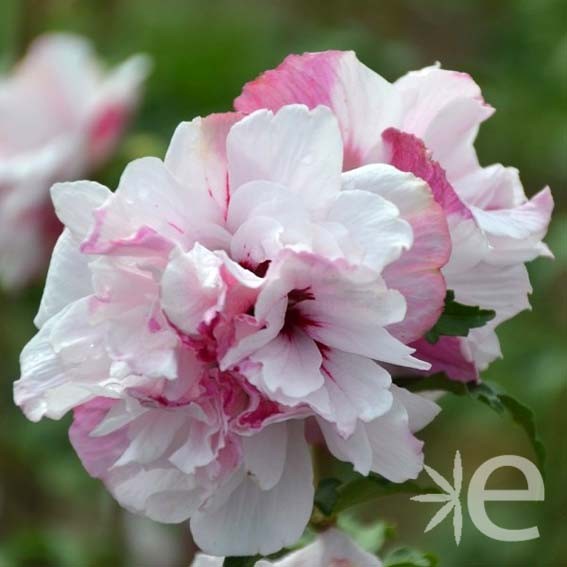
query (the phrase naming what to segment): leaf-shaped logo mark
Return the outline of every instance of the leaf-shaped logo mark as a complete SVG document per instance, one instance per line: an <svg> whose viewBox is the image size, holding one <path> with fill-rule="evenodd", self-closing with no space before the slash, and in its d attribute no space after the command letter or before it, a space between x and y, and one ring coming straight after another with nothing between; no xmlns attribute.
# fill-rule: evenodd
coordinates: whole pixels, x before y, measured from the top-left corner
<svg viewBox="0 0 567 567"><path fill-rule="evenodd" d="M443 492L418 495L411 498L411 500L421 502L433 502L444 503L441 507L433 516L425 528L426 533L438 525L453 511L453 522L455 542L458 546L461 540L462 528L462 509L460 501L460 495L462 487L462 465L460 453L457 451L454 458L453 475L453 484L449 483L443 476L429 466L424 465L424 469L431 478Z"/></svg>

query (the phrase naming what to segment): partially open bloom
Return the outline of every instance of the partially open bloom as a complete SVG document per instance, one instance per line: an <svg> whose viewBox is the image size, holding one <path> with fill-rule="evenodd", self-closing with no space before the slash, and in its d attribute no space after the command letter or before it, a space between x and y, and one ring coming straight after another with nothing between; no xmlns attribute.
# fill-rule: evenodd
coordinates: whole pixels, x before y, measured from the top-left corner
<svg viewBox="0 0 567 567"><path fill-rule="evenodd" d="M313 542L303 548L288 554L281 558L273 561L263 560L256 562L255 567L381 567L382 563L377 557L367 552L344 533L335 528L331 528L317 536ZM208 556L203 554L198 554L191 567L222 567L224 558Z"/></svg>
<svg viewBox="0 0 567 567"><path fill-rule="evenodd" d="M9 288L17 288L36 276L47 265L52 246L60 232L60 227L49 202L49 189L53 182L79 178L110 156L138 98L140 86L147 72L147 63L144 57L133 57L108 74L102 70L87 41L70 35L57 34L40 38L31 47L27 55L8 76L0 77L0 284Z"/></svg>
<svg viewBox="0 0 567 567"><path fill-rule="evenodd" d="M447 216L452 239L452 255L443 272L448 288L454 291L458 302L495 310L496 316L487 326L471 330L467 338L443 337L432 346L422 339L411 341L419 357L432 363L431 372L444 372L457 381L477 380L479 372L501 354L495 330L497 325L529 307L528 296L531 290L525 263L541 255L549 257L550 251L543 242L554 203L547 187L530 200L526 198L517 170L497 164L487 167L480 167L473 145L479 125L493 113L493 108L484 102L479 88L469 75L433 67L410 73L392 84L359 62L353 52L330 51L289 57L275 70L268 71L247 85L235 102L236 109L243 112L252 112L260 108L275 110L286 104L302 103L310 107L325 105L333 110L340 125L344 146L344 167L346 171L363 166L362 170L355 170L359 179L363 170L369 185L380 171L379 163L391 164L400 170L411 172L428 183ZM419 299L422 305L427 299L426 291Z"/></svg>
<svg viewBox="0 0 567 567"><path fill-rule="evenodd" d="M397 483L417 476L422 468L422 443L412 435L434 417L439 409L432 402L393 385L384 364L420 370L429 369L405 343L420 337L440 314L446 289L440 271L451 253L446 217L426 182L386 164L374 167L371 180L364 169L342 173L343 144L337 119L328 108L290 105L276 111L261 110L248 116L231 113L199 118L178 127L164 161L148 157L129 164L115 193L93 182L60 183L51 190L57 215L66 228L56 245L36 323L40 330L22 352L22 376L15 386L15 400L30 419L59 418L70 409L75 411L70 438L88 472L101 479L123 507L159 521L178 522L190 518L193 535L201 548L215 555L269 554L299 539L312 512L313 474L305 431L321 435L331 452L363 474L373 471ZM425 305L416 305L415 287L430 298Z"/></svg>

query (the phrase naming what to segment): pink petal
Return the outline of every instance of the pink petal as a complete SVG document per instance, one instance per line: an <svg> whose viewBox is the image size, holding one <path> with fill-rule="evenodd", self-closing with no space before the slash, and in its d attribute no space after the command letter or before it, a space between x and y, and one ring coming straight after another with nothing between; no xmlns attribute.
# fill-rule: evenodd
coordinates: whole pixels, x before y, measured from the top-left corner
<svg viewBox="0 0 567 567"><path fill-rule="evenodd" d="M344 144L344 169L351 169L360 165L383 160L383 145L379 135L387 128L401 124L402 100L395 87L360 62L353 52L327 51L288 56L275 70L268 71L245 86L242 93L235 101L235 109L249 113L261 108L276 110L287 104L302 103L312 109L321 104L332 109L339 122Z"/></svg>
<svg viewBox="0 0 567 567"><path fill-rule="evenodd" d="M91 436L92 431L106 418L108 413L114 405L121 402L113 399L98 397L82 405L75 407L73 414L73 422L69 431L70 440L82 463L92 477L102 478L128 447L129 441L126 428L122 428L104 436Z"/></svg>
<svg viewBox="0 0 567 567"><path fill-rule="evenodd" d="M463 354L462 345L463 338L443 336L435 344L431 344L424 339L417 340L412 345L416 350L416 355L431 364L431 368L427 374L445 373L450 378L457 381L464 382L477 381L479 377L478 371L475 366L474 362L467 360Z"/></svg>
<svg viewBox="0 0 567 567"><path fill-rule="evenodd" d="M439 163L433 159L423 141L413 135L394 129L388 129L381 135L388 146L390 154L389 162L402 171L410 172L427 182L431 188L436 201L440 204L446 214L458 214L464 218L468 218L472 215L465 204L461 201L448 181L445 172Z"/></svg>
<svg viewBox="0 0 567 567"><path fill-rule="evenodd" d="M139 102L141 87L149 72L150 63L145 56L135 56L127 60L111 72L101 84L90 109L89 132L89 159L91 167L95 167L105 161L115 149L120 137L124 132L132 114Z"/></svg>

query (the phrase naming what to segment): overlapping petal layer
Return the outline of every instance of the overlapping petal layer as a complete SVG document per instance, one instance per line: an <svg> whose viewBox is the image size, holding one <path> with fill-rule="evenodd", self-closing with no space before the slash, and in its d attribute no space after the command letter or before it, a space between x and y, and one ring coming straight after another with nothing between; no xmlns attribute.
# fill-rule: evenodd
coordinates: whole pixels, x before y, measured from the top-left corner
<svg viewBox="0 0 567 567"><path fill-rule="evenodd" d="M528 201L515 169L496 165L481 168L473 146L479 125L495 111L484 101L479 87L469 75L434 66L410 73L391 84L357 60L353 52L329 51L288 56L279 66L247 84L235 102L237 111L252 112L261 108L276 110L283 105L300 101L311 108L326 105L337 115L344 144L344 171L365 165L367 179L373 179L371 164L386 163L413 174L428 184L449 225L452 249L449 262L442 271L448 288L453 290L459 302L497 311L495 319L483 329L474 329L463 339L446 338L435 345L424 344L422 328L435 321L439 314L437 301L429 309L427 298L440 294L439 276L435 271L437 257L428 268L424 259L446 252L441 246L428 247L435 239L418 238L421 231L436 232L432 211L410 218L417 244L397 262L390 264L383 274L387 283L407 296L408 320L389 329L401 339L416 346L422 358L432 363L432 371L444 370L452 378L465 381L478 379L478 373L501 353L494 330L497 325L528 307L529 285L523 262L551 254L543 241L554 204L548 187ZM411 288L406 280L408 259L421 274L420 286Z"/></svg>
<svg viewBox="0 0 567 567"><path fill-rule="evenodd" d="M179 126L164 161L146 157L127 166L115 193L91 182L57 184L52 191L56 211L65 228L55 250L37 323L41 330L22 352L22 376L15 386L15 399L30 419L56 418L73 409L72 443L90 474L101 479L123 507L162 522L178 522L190 518L192 532L202 549L219 555L268 554L297 541L310 517L313 494L312 469L305 431L306 419L318 425L331 452L363 473L377 472L397 483L417 476L423 464L422 445L413 434L436 416L438 406L393 386L385 364L426 371L428 367L401 338L420 336L440 311L446 290L440 272L450 250L448 224L429 186L413 175L385 165L341 173L343 150L339 124L329 108L289 105L274 113L265 109L245 117L237 114L214 115ZM431 293L426 316L412 290L415 286ZM434 252L427 260L420 257L427 250Z"/></svg>

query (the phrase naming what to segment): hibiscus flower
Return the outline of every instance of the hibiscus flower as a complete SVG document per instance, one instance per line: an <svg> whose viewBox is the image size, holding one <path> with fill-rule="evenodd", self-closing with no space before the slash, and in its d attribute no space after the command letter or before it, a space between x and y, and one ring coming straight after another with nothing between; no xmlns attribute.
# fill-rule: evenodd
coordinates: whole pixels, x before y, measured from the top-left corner
<svg viewBox="0 0 567 567"><path fill-rule="evenodd" d="M49 202L49 189L53 182L79 178L106 160L112 153L137 102L141 84L149 70L145 57L133 57L109 73L102 70L86 40L70 35L54 34L42 37L35 41L24 58L9 75L0 78L0 284L9 289L19 288L41 273L48 262L49 255L61 229Z"/></svg>
<svg viewBox="0 0 567 567"><path fill-rule="evenodd" d="M101 479L123 507L165 523L189 520L197 544L208 553L219 555L269 554L298 541L312 512L313 476L306 429L320 431L330 451L365 475L372 471L398 483L417 476L423 465L422 443L414 436L440 409L432 402L393 385L384 364L419 370L429 369L398 336L416 337L425 331L421 317L407 315L403 290L418 285L432 292L421 314L434 322L442 308L445 287L440 272L450 253L448 224L428 184L389 165L379 165L370 184L365 171L342 173L343 145L338 121L329 108L288 105L274 113L263 109L244 117L236 112L201 118L179 125L164 160L143 157L127 166L116 192L87 181L54 185L52 192L56 213L66 227L55 248L36 324L40 330L21 353L22 376L15 386L15 401L30 419L59 418L72 409L71 441L89 473Z"/></svg>

